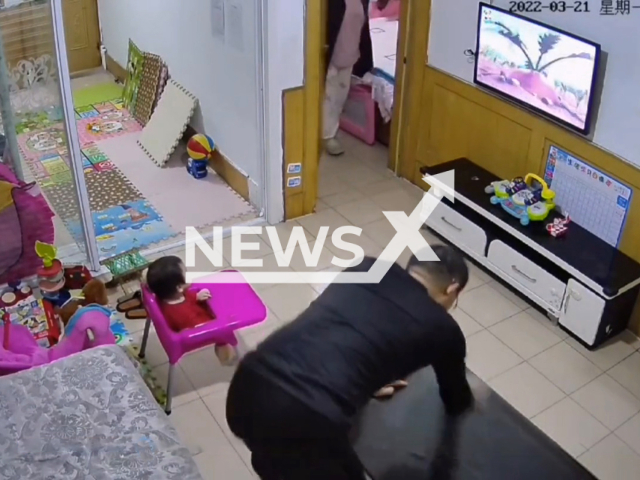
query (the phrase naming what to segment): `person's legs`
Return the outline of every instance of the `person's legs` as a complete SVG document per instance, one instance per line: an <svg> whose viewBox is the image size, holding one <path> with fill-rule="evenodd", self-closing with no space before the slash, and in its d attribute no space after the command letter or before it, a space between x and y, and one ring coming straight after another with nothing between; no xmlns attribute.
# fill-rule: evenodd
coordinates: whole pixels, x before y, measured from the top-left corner
<svg viewBox="0 0 640 480"><path fill-rule="evenodd" d="M349 94L351 83L352 68L338 69L331 64L328 69L325 86L325 93L323 105L323 138L327 152L332 155L339 155L345 152L336 137L339 128L340 118Z"/></svg>
<svg viewBox="0 0 640 480"><path fill-rule="evenodd" d="M346 428L338 426L259 375L241 366L233 379L227 400L227 421L232 432L243 440L252 453L252 464L256 473L264 480L364 480L364 470L348 439Z"/></svg>

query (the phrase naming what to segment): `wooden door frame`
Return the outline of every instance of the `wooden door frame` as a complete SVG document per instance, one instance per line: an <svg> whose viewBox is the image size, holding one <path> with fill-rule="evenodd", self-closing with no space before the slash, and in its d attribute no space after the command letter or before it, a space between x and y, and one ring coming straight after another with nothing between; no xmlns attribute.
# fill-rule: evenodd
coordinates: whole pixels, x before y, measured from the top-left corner
<svg viewBox="0 0 640 480"><path fill-rule="evenodd" d="M283 97L283 140L284 158L283 167L285 218L290 219L313 213L318 197L318 169L322 148L321 121L325 74L326 0L306 0L305 37L305 78L303 87L286 92ZM427 58L427 47L429 35L431 0L402 0L398 43L396 71L396 85L391 130L388 167L398 175L412 181L414 173L413 163L419 132L420 99L422 95L422 86ZM302 163L302 185L291 189L287 187L287 166L291 163Z"/></svg>

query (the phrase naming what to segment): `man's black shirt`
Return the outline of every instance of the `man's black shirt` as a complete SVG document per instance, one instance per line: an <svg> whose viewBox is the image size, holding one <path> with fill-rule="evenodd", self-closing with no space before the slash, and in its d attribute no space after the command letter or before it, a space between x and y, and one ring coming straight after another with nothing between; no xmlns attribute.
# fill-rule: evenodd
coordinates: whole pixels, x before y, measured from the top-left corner
<svg viewBox="0 0 640 480"><path fill-rule="evenodd" d="M347 284L333 283L295 320L272 334L242 361L243 365L276 384L311 408L338 423L348 423L378 389L429 365L435 369L445 407L450 414L460 413L471 405L473 399L465 374L466 343L462 332L455 320L430 297L425 287L398 264L394 264L379 284ZM376 259L365 258L361 264L346 271L368 271Z"/></svg>

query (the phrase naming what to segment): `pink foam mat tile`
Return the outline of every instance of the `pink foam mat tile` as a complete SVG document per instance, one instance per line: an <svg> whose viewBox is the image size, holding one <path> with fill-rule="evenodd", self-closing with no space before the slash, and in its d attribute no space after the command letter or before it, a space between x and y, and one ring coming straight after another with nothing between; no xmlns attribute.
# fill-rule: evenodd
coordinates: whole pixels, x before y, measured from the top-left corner
<svg viewBox="0 0 640 480"><path fill-rule="evenodd" d="M140 133L132 133L96 143L102 151L156 208L168 224L176 231L183 232L187 226L199 227L219 224L232 218L248 214L254 211L253 207L243 199L227 185L225 181L211 170L205 179L194 179L186 170L184 159L184 146L178 149L164 167L159 167L151 161L137 143Z"/></svg>
<svg viewBox="0 0 640 480"><path fill-rule="evenodd" d="M135 120L129 111L124 109L105 112L94 118L85 118L77 121L78 133L81 145L85 146L92 143L118 137L130 133L142 131L142 126Z"/></svg>

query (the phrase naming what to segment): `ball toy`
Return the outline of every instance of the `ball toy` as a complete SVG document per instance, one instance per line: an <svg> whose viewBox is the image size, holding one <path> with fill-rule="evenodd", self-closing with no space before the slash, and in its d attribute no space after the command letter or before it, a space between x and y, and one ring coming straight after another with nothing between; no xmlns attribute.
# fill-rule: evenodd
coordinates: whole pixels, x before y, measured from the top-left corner
<svg viewBox="0 0 640 480"><path fill-rule="evenodd" d="M190 138L187 144L187 152L190 158L194 160L206 160L210 159L215 149L215 145L212 139L208 136L204 134L196 134Z"/></svg>

